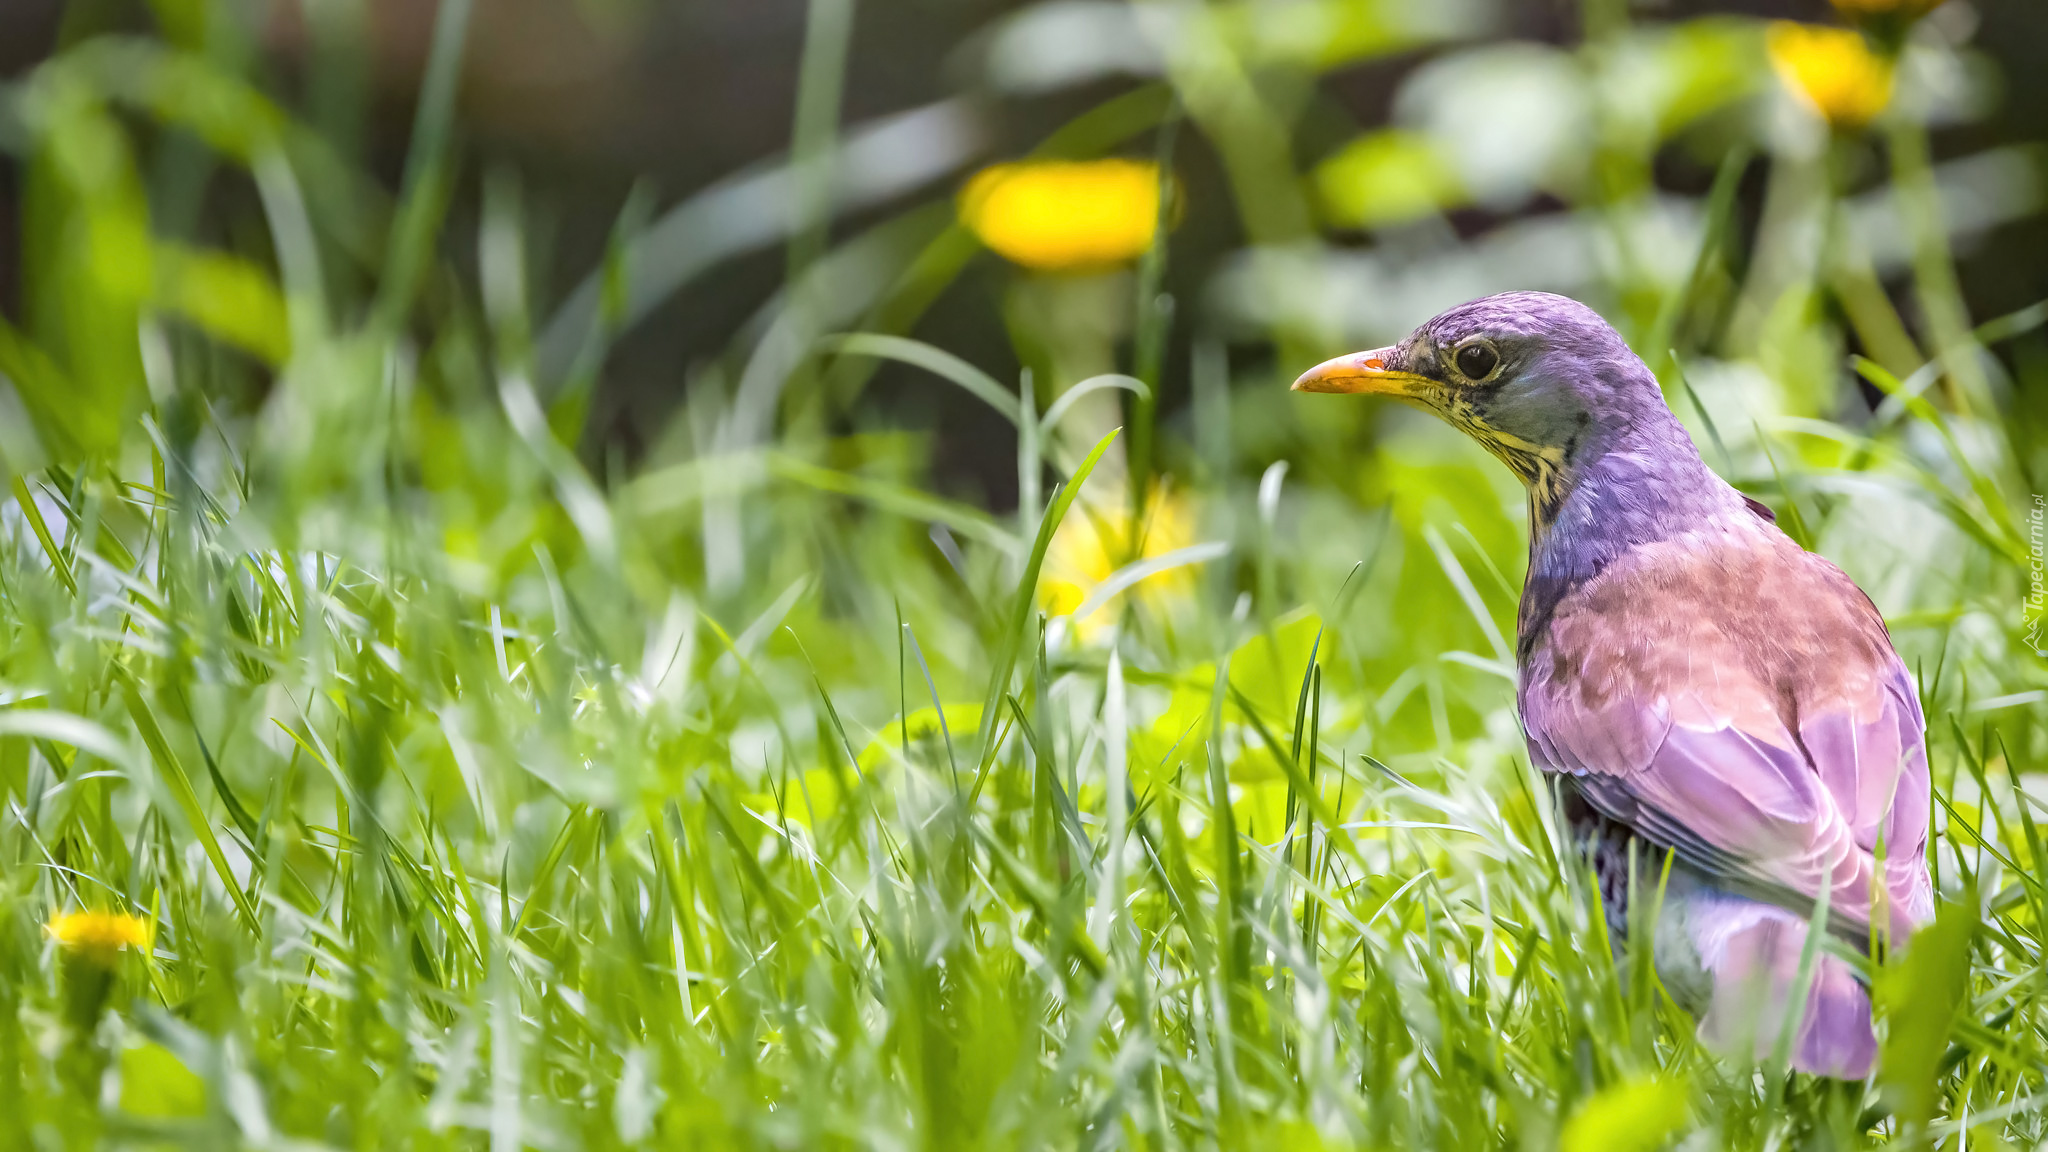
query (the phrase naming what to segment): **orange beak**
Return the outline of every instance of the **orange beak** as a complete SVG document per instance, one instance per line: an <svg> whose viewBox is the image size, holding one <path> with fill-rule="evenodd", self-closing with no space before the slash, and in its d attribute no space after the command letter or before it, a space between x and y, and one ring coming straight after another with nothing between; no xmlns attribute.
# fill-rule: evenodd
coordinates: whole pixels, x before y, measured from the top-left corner
<svg viewBox="0 0 2048 1152"><path fill-rule="evenodd" d="M1355 394L1381 394L1414 400L1435 389L1435 383L1422 375L1387 367L1393 362L1395 347L1389 347L1337 357L1318 365L1299 377L1292 386L1292 391Z"/></svg>

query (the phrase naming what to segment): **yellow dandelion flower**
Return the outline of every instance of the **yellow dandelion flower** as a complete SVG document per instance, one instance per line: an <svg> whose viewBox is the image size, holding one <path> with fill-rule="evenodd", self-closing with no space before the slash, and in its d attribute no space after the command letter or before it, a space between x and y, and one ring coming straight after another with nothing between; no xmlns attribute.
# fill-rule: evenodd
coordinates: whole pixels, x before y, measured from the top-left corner
<svg viewBox="0 0 2048 1152"><path fill-rule="evenodd" d="M146 949L150 943L150 930L147 921L121 913L93 911L77 911L56 915L45 928L49 935L68 951L103 967L111 967L122 948Z"/></svg>
<svg viewBox="0 0 2048 1152"><path fill-rule="evenodd" d="M1156 164L1118 159L1087 161L1037 161L993 165L971 178L959 199L960 218L984 244L1019 265L1038 270L1065 271L1112 266L1135 259L1151 246L1159 224L1160 174Z"/></svg>
<svg viewBox="0 0 2048 1152"><path fill-rule="evenodd" d="M1042 607L1051 616L1071 615L1110 576L1127 564L1169 553L1193 543L1195 513L1188 500L1168 489L1149 500L1144 518L1135 522L1130 514L1128 499L1118 494L1101 504L1077 504L1062 521L1049 546L1037 595ZM1127 592L1161 608L1187 595L1194 585L1194 568L1177 567L1145 577ZM1121 606L1113 599L1073 625L1083 638L1091 638L1113 625Z"/></svg>
<svg viewBox="0 0 2048 1152"><path fill-rule="evenodd" d="M1849 29L1776 21L1770 25L1767 36L1768 54L1782 83L1837 129L1854 129L1867 123L1885 108L1891 97L1893 82L1892 63L1872 50L1862 35Z"/></svg>

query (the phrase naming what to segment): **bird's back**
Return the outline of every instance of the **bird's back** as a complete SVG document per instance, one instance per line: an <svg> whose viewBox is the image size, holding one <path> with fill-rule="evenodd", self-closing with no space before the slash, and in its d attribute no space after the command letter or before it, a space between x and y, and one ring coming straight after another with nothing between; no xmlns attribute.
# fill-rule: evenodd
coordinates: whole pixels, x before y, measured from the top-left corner
<svg viewBox="0 0 2048 1152"><path fill-rule="evenodd" d="M1640 839L1658 856L1673 848L1681 865L1670 924L1658 933L1670 983L1699 986L1709 1033L1731 1004L1767 1004L1774 994L1735 996L1737 982L1789 983L1815 900L1827 899L1832 924L1846 937L1867 940L1872 919L1899 940L1932 912L1924 858L1928 800L1923 728L1917 695L1870 600L1834 565L1801 549L1766 519L1733 502L1672 532L1609 549L1595 570L1525 606L1520 704L1533 755L1544 769L1565 775L1579 833L1611 845L1619 833ZM1802 1067L1860 1077L1872 1052L1867 998L1839 961L1827 961L1811 998L1798 1051Z"/></svg>

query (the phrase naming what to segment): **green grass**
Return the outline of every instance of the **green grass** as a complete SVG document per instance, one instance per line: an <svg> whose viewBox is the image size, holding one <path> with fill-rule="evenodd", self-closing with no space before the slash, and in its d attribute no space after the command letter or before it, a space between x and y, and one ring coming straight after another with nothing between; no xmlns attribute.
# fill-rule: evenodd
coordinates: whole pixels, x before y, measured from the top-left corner
<svg viewBox="0 0 2048 1152"><path fill-rule="evenodd" d="M1875 976L1889 1040L1879 1080L1851 1086L1716 1059L1629 949L1616 957L1520 745L1507 649L1521 564L1521 492L1481 452L1436 425L1284 394L1298 355L1231 377L1206 317L1140 329L1135 345L1192 340L1195 401L1153 426L1149 399L1127 405L1195 541L1230 551L1117 598L1085 627L1045 617L1036 577L1057 525L1119 519L1122 444L1039 425L1047 402L920 346L869 337L804 345L771 399L769 440L727 437L746 403L706 386L637 471L589 467L582 416L655 241L642 203L623 218L577 367L557 379L536 372L518 175L486 174L476 272L438 247L459 165L449 109L469 5L446 3L403 192L390 202L308 127L236 78L223 8L212 41L82 43L7 92L8 145L27 172L25 312L0 329L13 497L0 522L0 1132L5 1148L1221 1147L1683 1147L2030 1146L2047 1136L2040 812L2044 667L2018 640L2029 562L2026 478L2045 445L1997 410L2048 378L1857 367L1892 399L1871 415L1800 372L1846 380L1828 280L1774 290L1754 342L1703 333L1742 304L1718 222L1681 283L1623 275L1604 300L1627 330L1671 337L1673 399L1721 466L1871 589L1922 682L1938 796L1933 864L1951 908L1934 934ZM881 355L917 358L1015 417L1022 474L1048 486L1013 519L932 493L925 438L881 427L829 436ZM1168 149L1174 132L1210 135L1246 197L1300 186L1267 134L1323 66L1222 38L1257 67L1217 86L1186 62L1187 124L1148 88L1079 123L1061 147ZM791 273L816 279L856 249L901 271L846 319L796 291L712 373L775 366L766 333L905 332L975 252L930 204L838 244L815 218L792 236ZM83 907L142 917L154 936L106 972L48 937L51 916ZM172 194L197 179L249 192L238 248L174 241ZM1609 144L1605 191L1584 191L1589 228L1624 216L1655 141ZM831 155L834 98L812 89L801 100L801 160ZM837 82L846 48L843 22L806 46L807 84ZM1954 293L1940 232L1921 237L1912 285ZM1818 391L1759 411L1740 389L1762 372ZM1301 223L1274 200L1246 228L1276 243ZM2024 314L1977 330L2000 350L2042 318ZM1925 149L1899 148L1902 182L1922 187ZM1276 347L1313 345L1312 326L1280 324ZM1929 340L1952 359L1975 351L1953 332Z"/></svg>

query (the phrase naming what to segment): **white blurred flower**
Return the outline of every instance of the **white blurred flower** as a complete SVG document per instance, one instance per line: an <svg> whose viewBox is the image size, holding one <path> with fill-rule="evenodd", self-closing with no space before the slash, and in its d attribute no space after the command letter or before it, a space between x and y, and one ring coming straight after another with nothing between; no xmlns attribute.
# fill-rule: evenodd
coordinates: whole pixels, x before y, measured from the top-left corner
<svg viewBox="0 0 2048 1152"><path fill-rule="evenodd" d="M1396 122L1431 136L1477 201L1497 209L1512 209L1527 201L1536 191L1570 187L1583 167L1593 135L1590 86L1582 66L1572 54L1551 46L1506 42L1446 55L1418 69L1404 85L1394 105Z"/></svg>

